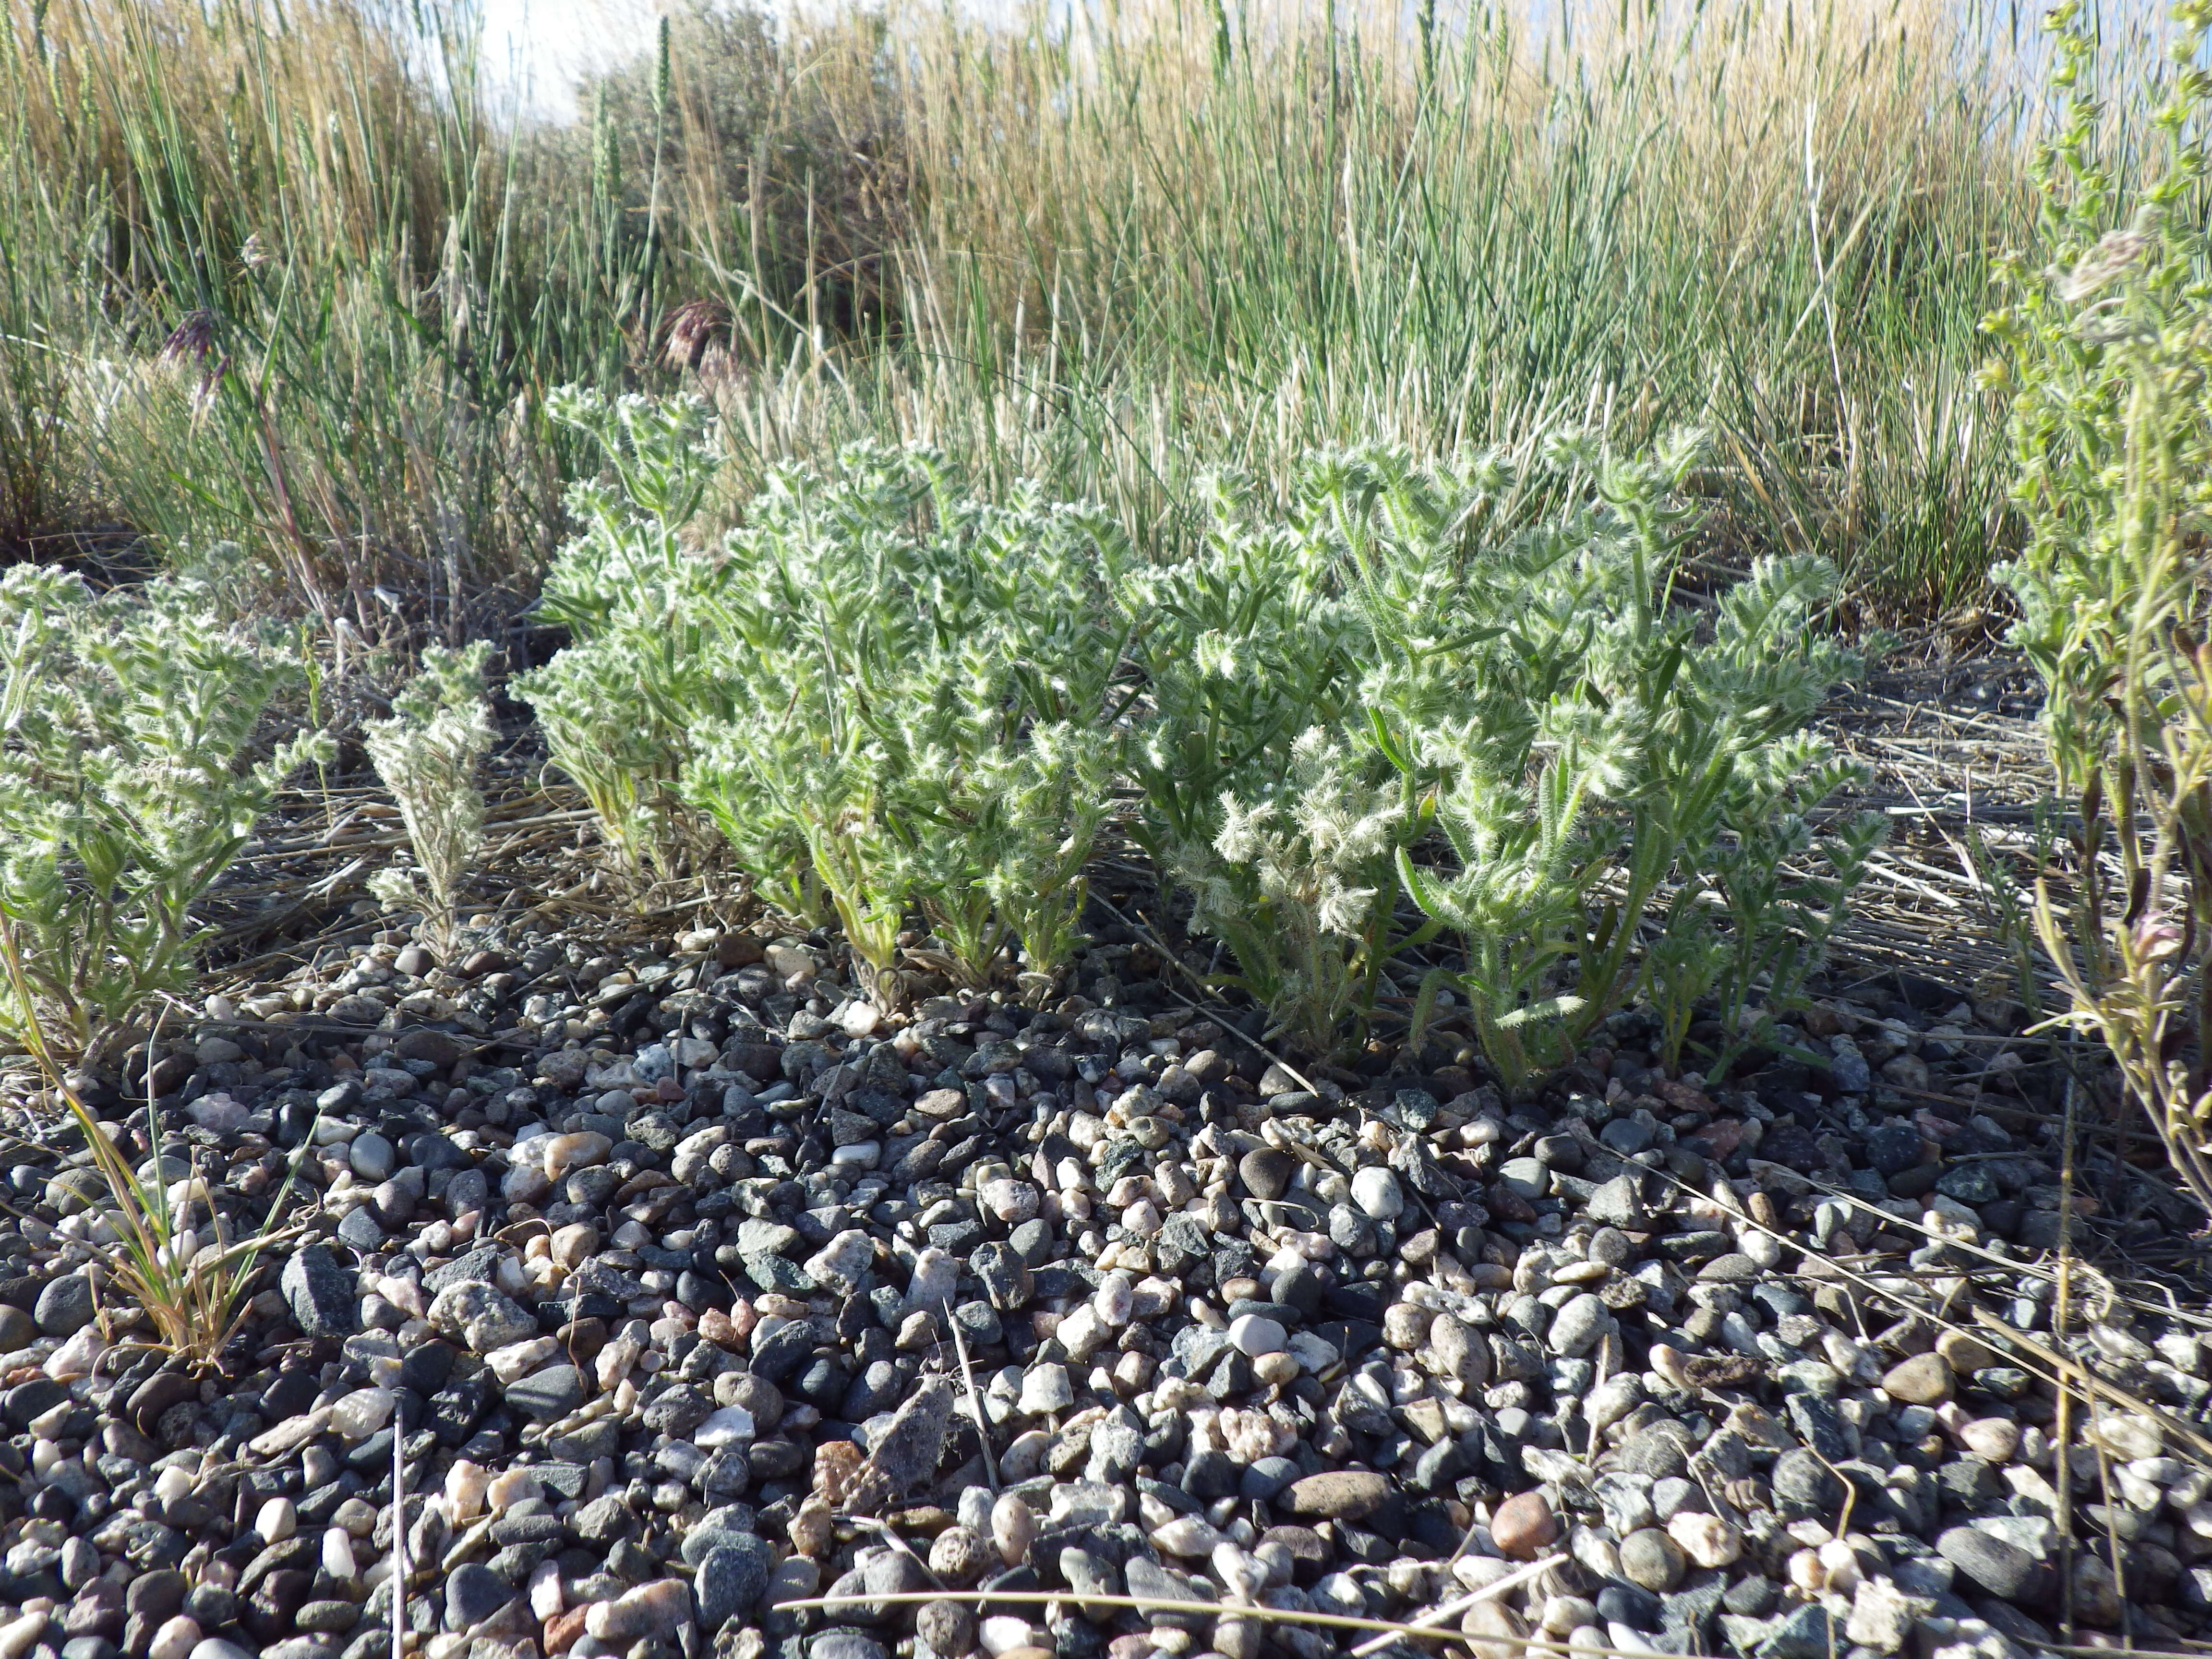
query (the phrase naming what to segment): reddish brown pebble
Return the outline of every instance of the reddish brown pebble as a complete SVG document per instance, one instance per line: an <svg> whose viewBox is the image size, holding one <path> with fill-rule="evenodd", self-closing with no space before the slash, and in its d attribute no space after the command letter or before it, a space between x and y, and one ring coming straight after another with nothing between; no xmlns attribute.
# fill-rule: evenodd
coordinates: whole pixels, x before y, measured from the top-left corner
<svg viewBox="0 0 2212 1659"><path fill-rule="evenodd" d="M1533 1559L1541 1549L1556 1540L1559 1534L1559 1523L1541 1493L1531 1491L1508 1498L1498 1507L1490 1527L1494 1544L1505 1556L1517 1559Z"/></svg>
<svg viewBox="0 0 2212 1659"><path fill-rule="evenodd" d="M583 1634L587 1607L579 1607L552 1615L544 1623L544 1644L547 1653L565 1652Z"/></svg>

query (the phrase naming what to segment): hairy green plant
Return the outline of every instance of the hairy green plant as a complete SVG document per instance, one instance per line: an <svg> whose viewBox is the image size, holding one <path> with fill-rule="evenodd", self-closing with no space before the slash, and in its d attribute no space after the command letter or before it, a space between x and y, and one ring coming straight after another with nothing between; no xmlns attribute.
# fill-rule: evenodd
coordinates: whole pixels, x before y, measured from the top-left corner
<svg viewBox="0 0 2212 1659"><path fill-rule="evenodd" d="M1404 792L1394 778L1372 782L1373 758L1314 726L1291 744L1285 775L1251 793L1224 793L1219 828L1209 848L1180 848L1175 872L1194 896L1192 927L1221 939L1236 956L1238 971L1221 982L1246 990L1269 1011L1271 1030L1310 1052L1330 1054L1372 1013L1382 967L1403 942L1394 939L1395 864L1408 815Z"/></svg>
<svg viewBox="0 0 2212 1659"><path fill-rule="evenodd" d="M1685 898L1658 962L1681 981L1694 959L1732 999L1789 1000L1834 917L1813 901L1854 884L1864 854L1843 857L1828 887L1793 886L1776 872L1795 842L1778 830L1785 809L1811 811L1844 781L1800 729L1830 685L1856 672L1856 659L1816 626L1836 587L1833 570L1819 560L1763 561L1721 600L1709 625L1669 601L1674 558L1695 522L1679 496L1699 447L1686 439L1629 459L1576 438L1522 459L1492 452L1455 469L1425 468L1403 451L1373 447L1309 459L1279 516L1235 489L1217 489L1206 539L1185 560L1131 571L1121 584L1150 699L1130 753L1144 807L1137 832L1165 873L1194 894L1193 925L1229 945L1240 985L1268 1007L1274 1030L1322 1054L1358 1043L1376 1014L1389 961L1449 930L1465 941L1464 967L1432 971L1416 1004L1417 1034L1445 988L1462 996L1487 1054L1510 1083L1556 1058L1633 991L1645 915L1670 885L1710 884L1730 920L1717 934L1709 907ZM1426 921L1397 915L1401 889Z"/></svg>
<svg viewBox="0 0 2212 1659"><path fill-rule="evenodd" d="M1097 512L1054 504L1025 487L997 506L964 499L940 455L859 446L826 474L792 468L775 474L720 549L719 579L702 610L722 648L724 719L707 722L683 780L685 795L720 827L761 891L785 901L823 893L885 995L907 909L918 904L938 933L948 966L970 983L989 979L1006 935L1018 939L1033 986L1056 979L1073 949L1090 848L1103 817L1112 741L1102 720L1124 635L1103 591L1102 570L1122 561L1117 531Z"/></svg>
<svg viewBox="0 0 2212 1659"><path fill-rule="evenodd" d="M616 398L568 387L547 398L547 416L590 440L612 474L574 483L566 501L581 532L563 545L546 574L538 605L542 616L570 629L573 642L544 667L515 678L512 690L536 711L555 764L581 788L620 866L634 878L674 877L698 854L702 837L675 790L700 720L724 711L715 647L698 623L702 596L720 577L715 566L682 541L717 468L704 443L708 413L697 399Z"/></svg>
<svg viewBox="0 0 2212 1659"><path fill-rule="evenodd" d="M459 896L482 851L485 802L477 776L495 736L485 701L483 667L492 648L486 641L455 650L435 647L424 651L419 672L393 700L392 718L368 724L364 737L372 763L399 807L415 860L413 869L387 868L371 879L371 890L391 908L420 910L426 942L444 956L454 945Z"/></svg>
<svg viewBox="0 0 2212 1659"><path fill-rule="evenodd" d="M1221 823L1224 792L1265 789L1286 771L1291 747L1310 728L1328 728L1344 717L1356 620L1337 590L1333 550L1323 540L1301 537L1294 528L1255 524L1266 513L1249 487L1221 475L1206 480L1202 493L1208 515L1203 535L1183 558L1125 568L1115 588L1143 673L1147 705L1127 761L1143 797L1133 834L1163 871L1172 874L1183 861L1205 860Z"/></svg>
<svg viewBox="0 0 2212 1659"><path fill-rule="evenodd" d="M96 598L78 577L21 566L0 576L0 912L21 939L21 969L0 993L0 1031L22 1044L42 1022L60 1049L95 1057L125 1037L149 1002L190 982L201 937L191 909L237 856L284 778L327 745L320 735L295 735L261 760L251 757L264 708L299 672L274 633L226 626L192 584L168 580Z"/></svg>
<svg viewBox="0 0 2212 1659"><path fill-rule="evenodd" d="M565 393L548 405L599 441L614 476L574 488L570 508L583 528L549 574L542 611L573 631L576 642L516 684L544 722L556 763L583 785L617 850L667 872L696 824L710 824L763 900L811 923L833 913L885 997L895 997L898 938L917 905L938 933L945 964L970 984L989 980L1011 936L1035 985L1057 978L1073 948L1090 848L1104 816L1113 744L1103 717L1125 632L1107 599L1103 572L1126 562L1116 529L1102 515L1018 487L996 505L967 499L942 457L931 451L854 446L828 468L775 471L719 544L690 544L713 469L702 404Z"/></svg>
<svg viewBox="0 0 2212 1659"><path fill-rule="evenodd" d="M2204 957L2212 939L2212 595L2204 548L2212 515L2212 245L2205 232L2203 117L2212 78L2200 63L2212 7L2197 0L2174 7L2172 40L2147 134L2104 131L2093 35L2079 6L2069 0L2050 14L2057 58L2051 79L2068 98L2062 129L2038 154L2034 172L2043 195L2038 249L2001 263L2008 301L1986 324L2002 348L1988 378L2010 394L2015 501L2030 532L2022 556L1994 574L2016 595L2022 616L2013 634L2046 685L2043 727L2057 793L2079 812L2071 893L2038 880L2034 915L2039 938L2069 995L2062 1023L2102 1036L2192 1196L2212 1212L2212 1062L2204 1052L2212 988ZM2140 189L2121 190L2112 150L2138 142L2148 152Z"/></svg>
<svg viewBox="0 0 2212 1659"><path fill-rule="evenodd" d="M1194 927L1220 939L1235 954L1238 971L1228 979L1268 1009L1272 1031L1312 1052L1333 1052L1350 1023L1365 1016L1388 946L1392 839L1406 812L1395 789L1375 795L1372 756L1347 750L1341 738L1352 698L1359 616L1343 599L1336 546L1297 508L1292 523L1278 526L1250 486L1224 475L1205 481L1205 532L1183 558L1124 568L1115 589L1143 677L1144 704L1125 757L1140 799L1131 832L1166 880L1191 892Z"/></svg>
<svg viewBox="0 0 2212 1659"><path fill-rule="evenodd" d="M1698 865L1671 896L1658 933L1645 951L1643 981L1661 1033L1660 1057L1669 1071L1680 1068L1687 1031L1700 1003L1711 996L1724 1036L1705 1067L1708 1080L1717 1084L1743 1052L1771 1040L1779 1014L1803 1006L1805 981L1822 965L1827 944L1844 921L1870 855L1886 837L1887 822L1878 812L1858 812L1836 824L1815 824L1814 815L1835 793L1865 783L1863 769L1836 757L1825 740L1801 732L1782 736L1741 757L1719 810L1720 830Z"/></svg>
<svg viewBox="0 0 2212 1659"><path fill-rule="evenodd" d="M1800 939L1775 917L1807 918L1785 904L1776 864L1787 854L1759 812L1778 809L1784 781L1816 805L1844 781L1800 729L1830 685L1856 672L1858 660L1815 626L1835 587L1833 571L1820 560L1762 561L1722 599L1709 625L1669 602L1674 558L1695 522L1678 495L1699 445L1686 436L1640 458L1610 457L1583 439L1552 443L1531 466L1492 456L1458 473L1431 475L1390 453L1347 459L1331 470L1325 486L1370 643L1361 695L1371 743L1412 793L1409 830L1395 854L1407 892L1433 923L1465 939L1466 968L1434 979L1462 994L1490 1058L1510 1084L1564 1052L1632 992L1645 916L1668 886L1709 882L1729 898L1733 929L1695 954L1743 999L1755 979L1785 1000L1802 975ZM1682 958L1686 933L1711 925L1707 907L1684 901L1661 964ZM1428 830L1442 832L1441 858L1420 853ZM1847 890L1863 857L1838 876Z"/></svg>

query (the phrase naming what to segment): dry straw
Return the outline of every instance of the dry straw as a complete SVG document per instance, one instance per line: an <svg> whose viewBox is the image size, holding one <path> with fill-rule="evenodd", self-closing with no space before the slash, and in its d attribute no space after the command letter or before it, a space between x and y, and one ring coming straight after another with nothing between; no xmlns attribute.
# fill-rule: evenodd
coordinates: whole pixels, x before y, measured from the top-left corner
<svg viewBox="0 0 2212 1659"><path fill-rule="evenodd" d="M547 550L565 457L536 412L544 386L647 375L707 384L748 467L861 434L939 442L987 482L1037 472L1061 495L1097 495L1146 536L1179 534L1198 471L1224 462L1268 477L1316 443L1378 436L1435 453L1563 422L1609 426L1629 445L1685 420L1720 431L1719 533L1769 547L1818 542L1898 596L1938 601L1978 586L2001 518L2004 466L1972 377L1985 253L2025 230L2018 94L1982 50L2004 33L1993 9L1923 0L1542 9L1121 3L1022 7L992 21L928 4L816 6L782 20L732 3L673 15L665 56L610 77L572 131L508 124L465 37L414 37L398 10L350 0L295 11L269 0L10 0L1 49L0 359L21 407L69 410L27 489L92 491L172 543L231 539L289 599L375 634L390 623L378 586L447 623ZM230 368L196 417L186 376L140 373L161 337L194 311L213 313Z"/></svg>

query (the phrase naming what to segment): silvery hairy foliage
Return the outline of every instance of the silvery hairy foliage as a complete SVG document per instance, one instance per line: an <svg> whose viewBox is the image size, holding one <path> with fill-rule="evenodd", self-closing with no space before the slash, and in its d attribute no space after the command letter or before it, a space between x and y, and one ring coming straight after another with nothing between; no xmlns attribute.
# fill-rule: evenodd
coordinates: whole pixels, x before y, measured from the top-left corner
<svg viewBox="0 0 2212 1659"><path fill-rule="evenodd" d="M1643 982L1662 1008L1689 1006L1717 986L1737 1012L1757 991L1771 1010L1796 995L1881 829L1872 816L1819 837L1802 824L1857 773L1802 730L1830 687L1859 672L1860 659L1820 625L1835 595L1835 573L1818 558L1761 559L1709 615L1671 602L1677 553L1695 526L1679 489L1698 448L1686 436L1638 458L1614 458L1578 441L1552 445L1536 463L1565 501L1534 525L1479 548L1459 534L1391 538L1362 592L1379 644L1364 692L1380 743L1421 796L1448 852L1399 854L1407 890L1425 914L1465 938L1466 969L1438 978L1462 994L1492 1060L1511 1083L1559 1057ZM1449 526L1449 494L1401 522ZM1647 952L1647 921L1665 894L1672 926ZM1825 860L1825 878L1785 877L1789 860Z"/></svg>
<svg viewBox="0 0 2212 1659"><path fill-rule="evenodd" d="M453 948L460 893L482 851L484 802L477 775L495 737L484 697L483 667L492 647L482 641L458 650L434 647L424 652L419 672L393 700L392 718L368 724L364 738L373 764L399 807L415 860L413 869L387 868L373 878L370 890L391 908L419 909L427 940L442 954Z"/></svg>
<svg viewBox="0 0 2212 1659"><path fill-rule="evenodd" d="M1661 896L1690 888L1741 897L1733 909L1683 902L1679 928L1720 961L1692 999L1724 987L1786 999L1818 948L1792 927L1832 927L1834 906L1814 912L1815 888L1768 880L1787 858L1828 846L1776 838L1755 805L1782 789L1802 817L1848 780L1800 729L1828 686L1856 672L1856 660L1814 625L1832 595L1833 574L1817 560L1766 562L1721 601L1714 626L1669 602L1676 552L1692 522L1676 498L1696 447L1685 440L1632 460L1566 441L1522 463L1492 453L1455 469L1426 469L1384 449L1320 457L1306 465L1282 514L1218 489L1209 535L1190 557L1123 579L1151 697L1131 764L1145 793L1144 835L1164 870L1194 895L1194 927L1224 942L1241 986L1268 1006L1274 1030L1317 1054L1355 1046L1391 990L1385 966L1443 933L1458 936L1465 966L1431 972L1413 1015L1417 1031L1445 988L1462 998L1492 1061L1512 1082L1553 1060L1630 994L1643 970L1646 915ZM1830 885L1847 891L1858 866L1845 855Z"/></svg>
<svg viewBox="0 0 2212 1659"><path fill-rule="evenodd" d="M765 895L800 914L827 902L882 988L907 915L918 907L932 927L939 963L969 984L990 979L1008 942L1018 942L1033 989L1057 978L1074 947L1091 844L1104 816L1114 765L1105 704L1123 641L1102 574L1123 560L1114 526L1097 512L1051 502L1026 487L1000 505L970 500L933 452L859 446L829 470L787 469L772 477L722 549L722 578L703 610L724 648L727 715L704 726L683 782L685 796L714 820Z"/></svg>
<svg viewBox="0 0 2212 1659"><path fill-rule="evenodd" d="M1235 956L1238 971L1222 981L1250 992L1268 1007L1273 1030L1313 1052L1329 1053L1343 1033L1373 1007L1376 975L1390 954L1396 883L1393 857L1407 831L1407 806L1395 780L1372 781L1371 756L1312 726L1293 742L1282 778L1222 795L1220 824L1211 843L1188 842L1176 848L1175 872L1193 896L1192 928L1223 939Z"/></svg>
<svg viewBox="0 0 2212 1659"><path fill-rule="evenodd" d="M95 596L77 576L21 565L0 578L0 922L12 969L0 992L0 1032L22 1042L35 1021L52 1050L96 1056L129 1037L151 1003L190 984L204 933L191 909L237 857L286 777L329 746L321 734L298 735L257 757L254 737L265 707L300 672L271 632L225 624L200 586L171 580Z"/></svg>
<svg viewBox="0 0 2212 1659"><path fill-rule="evenodd" d="M1115 585L1145 691L1125 754L1141 803L1131 831L1166 881L1191 896L1194 930L1222 941L1236 966L1218 981L1244 990L1268 1010L1272 1031L1312 1052L1328 1052L1371 1003L1396 888L1392 856L1407 812L1401 792L1379 786L1371 755L1346 742L1360 617L1344 598L1335 548L1298 524L1275 525L1249 488L1225 476L1206 481L1205 529L1181 557L1122 568Z"/></svg>
<svg viewBox="0 0 2212 1659"><path fill-rule="evenodd" d="M974 501L933 452L855 447L823 467L786 467L769 475L726 537L702 545L691 525L712 477L701 405L564 393L551 410L596 435L612 476L574 488L569 507L582 527L547 580L543 612L570 628L575 642L516 687L537 708L557 763L586 789L611 845L642 869L679 868L704 825L770 906L812 925L835 917L886 996L901 935L919 908L935 939L921 955L970 984L991 979L1015 946L1032 990L1055 980L1075 947L1091 848L1107 807L1115 765L1105 700L1122 650L1122 625L1107 599L1103 573L1127 561L1106 519L1019 488L1001 503Z"/></svg>
<svg viewBox="0 0 2212 1659"><path fill-rule="evenodd" d="M581 788L618 863L633 878L672 877L691 863L702 842L697 824L677 799L676 787L697 720L720 710L720 668L700 620L702 596L720 578L714 559L686 544L683 535L700 507L718 465L706 438L707 406L696 398L605 398L569 387L548 398L547 416L590 436L605 461L609 476L574 483L565 499L580 532L556 555L541 587L540 616L570 630L572 642L544 667L515 678L512 690L534 708L556 766Z"/></svg>

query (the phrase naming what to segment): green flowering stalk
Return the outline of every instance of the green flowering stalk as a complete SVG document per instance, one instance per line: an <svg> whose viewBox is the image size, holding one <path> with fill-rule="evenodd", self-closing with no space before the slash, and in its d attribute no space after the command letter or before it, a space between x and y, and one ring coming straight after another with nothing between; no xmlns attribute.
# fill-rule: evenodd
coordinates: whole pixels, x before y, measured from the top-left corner
<svg viewBox="0 0 2212 1659"><path fill-rule="evenodd" d="M2212 1211L2212 1072L2207 1069L2205 947L2212 937L2212 599L2204 550L2212 501L2212 293L2203 209L2203 112L2212 81L2199 63L2212 6L2197 0L2174 8L2175 36L2141 188L2128 195L2098 155L2100 108L2090 82L2094 46L2079 5L2069 0L2049 14L2057 53L2054 82L2069 94L2063 125L2036 156L2040 252L2000 262L2008 301L1984 325L2003 348L1985 378L2008 392L2017 474L2013 495L2028 532L2021 557L1992 574L2014 592L2022 615L2013 633L2047 687L2043 723L2057 792L2078 811L2074 890L2063 898L2039 882L2033 910L2038 933L2069 996L2063 1023L2102 1036L2193 1196Z"/></svg>

